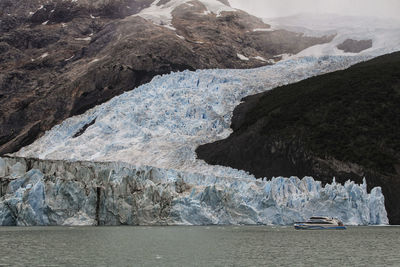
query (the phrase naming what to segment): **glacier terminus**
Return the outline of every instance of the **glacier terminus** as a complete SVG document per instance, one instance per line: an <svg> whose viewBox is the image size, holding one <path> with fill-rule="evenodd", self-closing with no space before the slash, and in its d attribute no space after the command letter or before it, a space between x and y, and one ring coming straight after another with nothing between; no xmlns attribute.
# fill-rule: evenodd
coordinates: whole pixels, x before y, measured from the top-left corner
<svg viewBox="0 0 400 267"><path fill-rule="evenodd" d="M0 158L0 172L2 195L0 206L0 225L17 225L21 226L44 225L200 225L223 224L270 225L286 225L303 220L315 214L329 215L341 218L345 224L352 225L387 224L388 220L384 204L384 197L379 187L374 188L368 195L365 182L359 185L349 181L342 185L334 181L324 186L310 177L299 178L295 177L286 178L278 177L267 180L257 180L253 178L233 177L227 178L145 166L136 167L127 163L115 162L89 162L42 160L10 157Z"/></svg>

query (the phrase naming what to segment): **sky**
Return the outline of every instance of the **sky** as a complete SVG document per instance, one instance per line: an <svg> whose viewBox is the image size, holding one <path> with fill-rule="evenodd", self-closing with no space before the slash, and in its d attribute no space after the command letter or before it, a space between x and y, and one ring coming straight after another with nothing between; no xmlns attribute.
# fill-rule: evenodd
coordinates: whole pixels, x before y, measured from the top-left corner
<svg viewBox="0 0 400 267"><path fill-rule="evenodd" d="M346 15L351 15L372 16L384 18L391 18L400 19L400 0L228 0L233 7L244 10L256 16L266 18L288 16L299 13L334 13Z"/></svg>

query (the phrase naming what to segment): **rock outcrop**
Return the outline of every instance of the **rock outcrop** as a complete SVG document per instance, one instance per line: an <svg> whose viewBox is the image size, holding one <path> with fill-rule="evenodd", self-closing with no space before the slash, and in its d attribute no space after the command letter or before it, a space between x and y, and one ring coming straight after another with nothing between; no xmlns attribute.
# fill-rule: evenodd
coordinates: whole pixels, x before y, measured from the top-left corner
<svg viewBox="0 0 400 267"><path fill-rule="evenodd" d="M190 4L183 3L171 11L172 25L159 25L150 20L144 19L140 12L153 5L161 10L172 1L136 0L107 1L103 0L67 1L43 1L39 0L19 1L4 0L0 4L0 154L16 151L20 148L29 144L51 127L69 117L81 113L122 93L149 81L156 75L187 69L191 70L203 68L248 68L271 64L283 53L295 53L309 46L330 41L332 36L313 38L286 31L252 31L257 28L269 29L269 25L264 24L261 20L241 11L223 12L218 15L209 11L201 1L191 1Z"/></svg>
<svg viewBox="0 0 400 267"><path fill-rule="evenodd" d="M371 39L367 40L360 40L346 39L345 41L337 46L338 49L342 50L347 53L358 53L372 47L373 43Z"/></svg>
<svg viewBox="0 0 400 267"><path fill-rule="evenodd" d="M370 194L367 193L365 181L361 186L347 181L343 186L334 182L323 187L320 182L316 182L310 177L299 179L295 177L287 178L275 178L269 181L235 178L223 178L192 174L150 167L136 167L128 164L111 162L105 163L57 161L5 157L0 159L0 181L1 185L0 212L0 225L17 225L21 226L36 225L183 225L230 224L291 224L295 221L303 220L314 214L337 216L347 224L387 224L387 218L384 206L384 198L379 187L372 189Z"/></svg>

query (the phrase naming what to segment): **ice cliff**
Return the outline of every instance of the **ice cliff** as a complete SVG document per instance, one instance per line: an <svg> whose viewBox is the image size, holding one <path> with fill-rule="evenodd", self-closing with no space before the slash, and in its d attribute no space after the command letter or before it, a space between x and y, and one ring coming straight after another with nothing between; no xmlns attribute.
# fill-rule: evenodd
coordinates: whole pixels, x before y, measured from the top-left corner
<svg viewBox="0 0 400 267"><path fill-rule="evenodd" d="M160 225L248 224L278 224L285 225L307 218L312 215L324 215L340 217L346 224L388 224L383 198L380 187L374 188L368 195L365 184L357 185L350 181L342 185L333 182L324 186L310 177L300 179L293 177L288 179L280 177L269 180L258 180L233 177L227 178L189 173L146 166L136 167L127 163L101 162L56 161L6 157L0 159L1 196L0 201L0 225Z"/></svg>

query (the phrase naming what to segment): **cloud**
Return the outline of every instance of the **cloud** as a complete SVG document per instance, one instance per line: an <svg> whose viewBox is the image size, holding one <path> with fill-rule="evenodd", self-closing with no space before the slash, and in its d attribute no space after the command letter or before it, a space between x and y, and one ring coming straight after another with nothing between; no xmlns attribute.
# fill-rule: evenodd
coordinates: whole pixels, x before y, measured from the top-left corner
<svg viewBox="0 0 400 267"><path fill-rule="evenodd" d="M274 17L287 16L299 13L334 13L348 15L370 16L390 18L399 18L400 10L400 0L229 0L233 7L242 9L252 14L262 17Z"/></svg>

